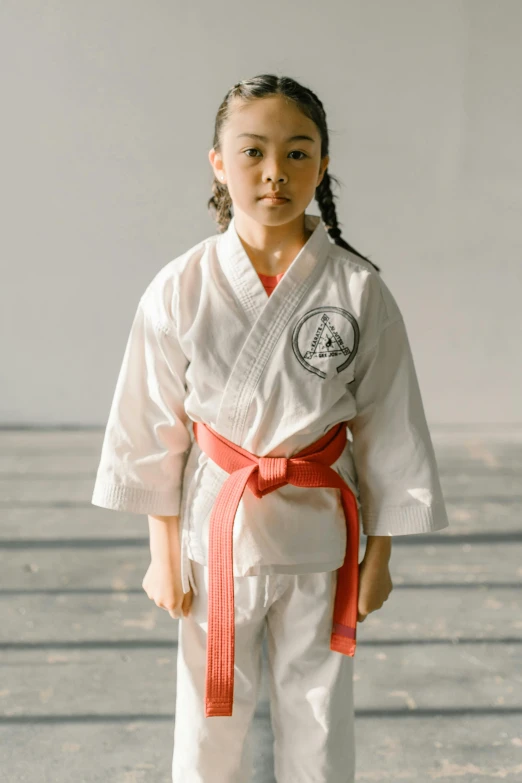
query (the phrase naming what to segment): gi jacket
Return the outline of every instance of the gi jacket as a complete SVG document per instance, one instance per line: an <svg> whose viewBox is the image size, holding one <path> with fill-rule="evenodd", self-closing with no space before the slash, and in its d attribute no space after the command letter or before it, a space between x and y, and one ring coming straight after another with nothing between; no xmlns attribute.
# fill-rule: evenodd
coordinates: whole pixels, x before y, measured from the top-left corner
<svg viewBox="0 0 522 783"><path fill-rule="evenodd" d="M305 223L312 233L269 297L243 246L232 219L226 232L209 237L162 267L141 296L130 331L108 419L91 503L108 509L155 515L179 515L182 541L182 581L186 593L191 575L190 559L207 565L209 513L228 474L202 452L193 436L192 421L202 422L256 456L291 457L341 421L349 421L347 447L333 466L355 493L364 535L403 535L430 532L449 526L434 453L404 320L391 292L371 264L331 242L319 217L305 214ZM279 572L330 571L343 565L346 546L346 525L338 489L287 485L259 499L247 490L239 503L233 530L234 576Z"/></svg>

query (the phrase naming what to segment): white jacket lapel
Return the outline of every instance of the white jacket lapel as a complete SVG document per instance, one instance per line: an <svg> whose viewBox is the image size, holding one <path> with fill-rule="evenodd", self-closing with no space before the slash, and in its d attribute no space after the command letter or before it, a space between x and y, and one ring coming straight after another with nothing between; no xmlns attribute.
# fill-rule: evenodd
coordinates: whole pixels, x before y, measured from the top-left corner
<svg viewBox="0 0 522 783"><path fill-rule="evenodd" d="M234 442L240 444L243 434L250 401L260 377L269 359L274 346L303 297L321 272L326 261L331 243L319 216L305 215L306 228L314 231L296 256L270 297L266 293L259 277L238 236L233 217L226 231L218 238L217 251L219 262L241 306L247 315L251 328L236 359L224 390L216 424L220 433Z"/></svg>

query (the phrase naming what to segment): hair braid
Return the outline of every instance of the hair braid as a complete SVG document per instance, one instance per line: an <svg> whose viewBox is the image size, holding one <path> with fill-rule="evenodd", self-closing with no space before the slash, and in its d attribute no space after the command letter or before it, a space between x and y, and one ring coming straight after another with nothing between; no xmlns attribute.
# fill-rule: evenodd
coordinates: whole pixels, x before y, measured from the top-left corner
<svg viewBox="0 0 522 783"><path fill-rule="evenodd" d="M212 191L213 195L208 202L208 207L214 208L214 217L219 229L219 233L225 232L232 217L232 210L231 212L232 201L227 186L219 182L214 175L212 186Z"/></svg>
<svg viewBox="0 0 522 783"><path fill-rule="evenodd" d="M336 208L334 202L335 197L331 189L330 183L333 179L337 183L337 179L329 174L327 169L320 184L316 189L316 198L320 211L322 220L329 234L337 245L341 246L358 256L370 262L379 273L381 269L369 259L362 255L346 241L342 238L337 216Z"/></svg>

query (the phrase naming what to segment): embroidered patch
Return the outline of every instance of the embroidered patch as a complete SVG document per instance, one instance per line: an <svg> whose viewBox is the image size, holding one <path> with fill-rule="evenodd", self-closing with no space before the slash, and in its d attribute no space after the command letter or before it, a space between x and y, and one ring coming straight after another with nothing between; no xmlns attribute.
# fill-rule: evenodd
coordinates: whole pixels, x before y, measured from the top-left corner
<svg viewBox="0 0 522 783"><path fill-rule="evenodd" d="M341 372L354 361L359 343L359 326L354 316L344 309L333 306L317 307L303 315L294 328L292 335L292 345L294 353L299 361L306 369L322 378L326 378L333 374ZM340 363L337 358L341 357Z"/></svg>

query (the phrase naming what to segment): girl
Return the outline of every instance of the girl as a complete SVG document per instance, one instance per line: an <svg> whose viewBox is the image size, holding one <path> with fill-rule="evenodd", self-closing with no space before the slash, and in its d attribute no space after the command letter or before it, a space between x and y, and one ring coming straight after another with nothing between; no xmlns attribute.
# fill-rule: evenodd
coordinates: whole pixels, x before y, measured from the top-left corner
<svg viewBox="0 0 522 783"><path fill-rule="evenodd" d="M396 301L374 265L341 238L330 182L326 115L314 92L285 76L262 75L233 86L218 110L210 162L215 176L211 201L219 231L160 268L140 299L129 336L105 434L92 501L97 506L149 515L151 562L142 584L149 598L179 620L176 707L172 775L174 783L243 783L251 778L252 758L248 735L259 692L263 633L267 632L271 717L274 736L275 775L278 783L349 783L355 776L353 673L357 623L384 604L393 588L388 567L392 536L436 531L449 525L405 324ZM359 521L367 538L364 556L358 564ZM315 196L322 218L304 211Z"/></svg>

